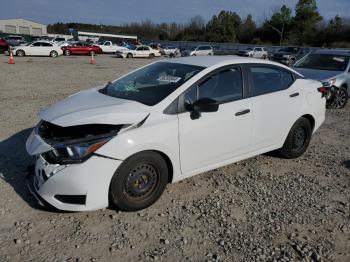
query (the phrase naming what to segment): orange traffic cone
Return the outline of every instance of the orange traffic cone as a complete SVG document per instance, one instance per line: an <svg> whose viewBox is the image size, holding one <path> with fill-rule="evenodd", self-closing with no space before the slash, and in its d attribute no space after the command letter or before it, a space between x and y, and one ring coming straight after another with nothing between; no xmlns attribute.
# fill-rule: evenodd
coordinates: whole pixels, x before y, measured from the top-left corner
<svg viewBox="0 0 350 262"><path fill-rule="evenodd" d="M95 64L94 55L92 54L91 53L90 64L94 65Z"/></svg>
<svg viewBox="0 0 350 262"><path fill-rule="evenodd" d="M10 55L9 64L15 64L14 58L12 52L10 52Z"/></svg>

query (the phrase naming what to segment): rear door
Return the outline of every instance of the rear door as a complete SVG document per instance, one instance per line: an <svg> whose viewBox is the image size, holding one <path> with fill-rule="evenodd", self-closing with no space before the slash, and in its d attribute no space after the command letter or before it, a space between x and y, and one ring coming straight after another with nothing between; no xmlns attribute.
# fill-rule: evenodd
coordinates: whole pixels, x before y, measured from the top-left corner
<svg viewBox="0 0 350 262"><path fill-rule="evenodd" d="M252 134L254 150L257 150L283 144L284 141L291 127L298 117L302 101L302 96L299 92L299 88L294 84L295 78L293 73L281 67L271 65L251 64L246 66L246 71L249 81L249 93L252 103L252 113L253 117Z"/></svg>
<svg viewBox="0 0 350 262"><path fill-rule="evenodd" d="M42 42L41 45L40 55L43 56L49 56L51 51L53 50L53 45L49 43Z"/></svg>
<svg viewBox="0 0 350 262"><path fill-rule="evenodd" d="M251 143L251 130L252 116L250 113L251 106L250 99L244 99L244 93L242 72L239 67L233 66L223 68L211 75L203 78L199 83L189 88L179 99L179 138L181 167L183 174L189 174L212 168L227 163L234 158L250 151ZM198 98L212 98L220 103L218 111L209 113L202 113L198 119L191 118L191 106Z"/></svg>

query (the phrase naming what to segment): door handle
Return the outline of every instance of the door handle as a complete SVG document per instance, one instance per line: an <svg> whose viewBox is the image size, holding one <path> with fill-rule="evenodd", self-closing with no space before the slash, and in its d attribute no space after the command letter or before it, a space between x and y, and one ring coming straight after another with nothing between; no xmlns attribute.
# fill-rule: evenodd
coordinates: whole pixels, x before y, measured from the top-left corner
<svg viewBox="0 0 350 262"><path fill-rule="evenodd" d="M299 96L299 95L298 91L297 93L290 94L291 99L293 97Z"/></svg>
<svg viewBox="0 0 350 262"><path fill-rule="evenodd" d="M236 113L235 116L238 116L250 113L250 109L247 109Z"/></svg>

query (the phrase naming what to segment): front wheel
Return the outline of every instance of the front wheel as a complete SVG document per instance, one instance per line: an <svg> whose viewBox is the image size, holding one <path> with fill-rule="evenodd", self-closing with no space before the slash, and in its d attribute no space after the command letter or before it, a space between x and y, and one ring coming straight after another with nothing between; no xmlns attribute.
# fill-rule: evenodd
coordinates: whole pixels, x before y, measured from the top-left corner
<svg viewBox="0 0 350 262"><path fill-rule="evenodd" d="M133 58L133 55L130 53L128 53L127 56L127 58Z"/></svg>
<svg viewBox="0 0 350 262"><path fill-rule="evenodd" d="M67 57L68 56L72 53L68 50L65 50L64 53Z"/></svg>
<svg viewBox="0 0 350 262"><path fill-rule="evenodd" d="M16 53L17 56L21 57L25 56L25 52L22 50L18 50Z"/></svg>
<svg viewBox="0 0 350 262"><path fill-rule="evenodd" d="M279 148L279 153L284 157L289 159L296 158L300 157L306 150L310 142L312 134L312 126L309 120L303 117L299 118L292 127L282 148L280 150Z"/></svg>
<svg viewBox="0 0 350 262"><path fill-rule="evenodd" d="M345 107L347 103L348 99L348 93L346 88L344 87L339 87L332 96L330 100L331 101L327 101L327 108L334 109L341 109Z"/></svg>
<svg viewBox="0 0 350 262"><path fill-rule="evenodd" d="M51 51L50 53L50 57L54 57L52 58L58 57L58 52L56 51Z"/></svg>
<svg viewBox="0 0 350 262"><path fill-rule="evenodd" d="M152 53L150 53L149 56L150 59L152 59L156 56Z"/></svg>
<svg viewBox="0 0 350 262"><path fill-rule="evenodd" d="M90 56L95 55L95 51L91 50L90 52Z"/></svg>
<svg viewBox="0 0 350 262"><path fill-rule="evenodd" d="M158 200L165 189L168 182L168 176L169 174L167 165L162 156L155 152L151 151L147 151L138 153L125 160L117 170L112 179L110 187L110 201L118 208L125 211L134 211L146 208Z"/></svg>

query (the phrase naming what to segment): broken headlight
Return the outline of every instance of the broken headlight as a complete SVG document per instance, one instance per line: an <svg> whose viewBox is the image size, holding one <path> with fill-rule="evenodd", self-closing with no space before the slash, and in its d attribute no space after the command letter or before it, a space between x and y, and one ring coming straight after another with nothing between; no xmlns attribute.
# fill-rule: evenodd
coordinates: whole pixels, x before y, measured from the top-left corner
<svg viewBox="0 0 350 262"><path fill-rule="evenodd" d="M43 156L49 163L54 164L71 164L80 163L86 160L98 149L110 140L112 137L86 142L74 144L65 145L61 145L56 147L52 150L43 154Z"/></svg>

